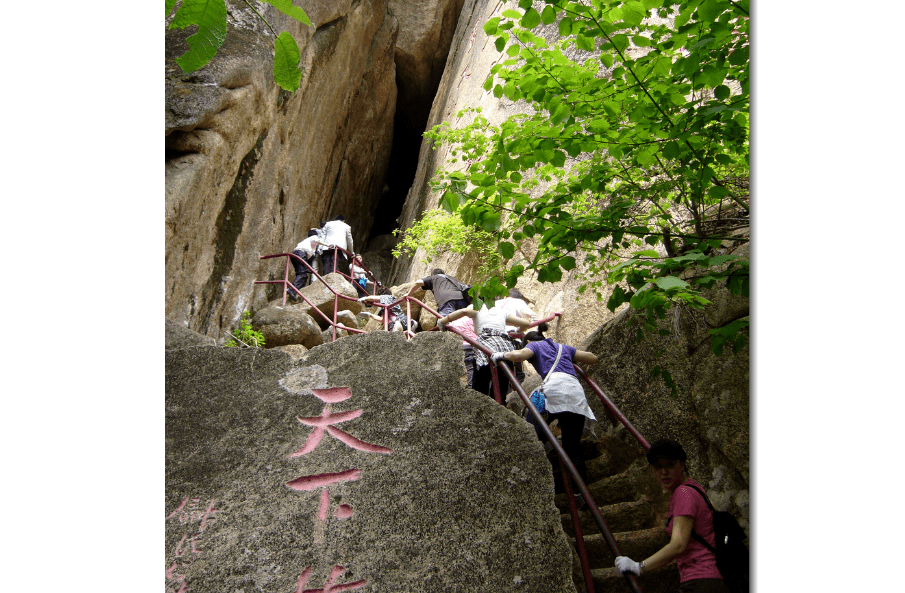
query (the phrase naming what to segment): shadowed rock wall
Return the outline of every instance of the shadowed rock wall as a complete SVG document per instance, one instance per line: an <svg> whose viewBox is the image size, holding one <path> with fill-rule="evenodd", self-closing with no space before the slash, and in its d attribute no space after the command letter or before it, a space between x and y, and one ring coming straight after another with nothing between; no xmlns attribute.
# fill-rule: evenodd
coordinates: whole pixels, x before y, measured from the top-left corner
<svg viewBox="0 0 905 593"><path fill-rule="evenodd" d="M244 4L228 0L229 15L226 42L211 63L191 75L182 75L174 59L188 48L184 41L192 31L166 31L166 283L166 317L199 332L219 338L221 328L233 326L243 310L262 306L269 299L266 290L253 284L254 280L283 277L283 266L273 260L259 261L259 255L288 251L322 220L343 214L352 227L356 248L364 247L373 219L373 209L380 197L389 160L396 95L394 56L398 22L387 10L386 0L332 2L299 1L316 27L304 27L268 7L263 13L277 31L288 29L300 43L303 75L300 90L291 94L279 89L272 81L272 34Z"/></svg>
<svg viewBox="0 0 905 593"><path fill-rule="evenodd" d="M710 350L709 330L722 327L735 320L749 318L749 301L748 297L732 296L726 288L716 288L703 293L713 304L702 312L674 306L659 324L672 332L667 336L648 335L640 340L637 335L639 325L632 323L633 311L627 311L605 324L588 339L585 347L599 356L601 360L589 370L591 376L650 443L663 437L680 441L689 456L688 464L690 475L703 484L716 508L733 512L744 528L748 528L750 488L750 374L748 345L736 354L714 355ZM672 395L662 380L652 377L651 370L658 365L668 369L679 388L678 395ZM597 400L591 400L592 407L599 418L603 410ZM735 252L748 257L747 246Z"/></svg>

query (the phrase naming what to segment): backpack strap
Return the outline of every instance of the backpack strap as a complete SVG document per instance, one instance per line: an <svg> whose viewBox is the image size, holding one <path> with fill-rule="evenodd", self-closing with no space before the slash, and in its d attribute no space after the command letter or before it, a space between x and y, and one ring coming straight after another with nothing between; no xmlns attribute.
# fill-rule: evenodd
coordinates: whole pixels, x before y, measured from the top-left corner
<svg viewBox="0 0 905 593"><path fill-rule="evenodd" d="M683 484L681 485L690 487L699 493L704 500L712 515L715 511L715 510L705 493L699 488L691 484ZM711 553L716 554L715 548L708 543L704 538L692 529L691 536L697 541L705 546ZM672 515L667 517L666 524L668 525L669 521L672 517Z"/></svg>
<svg viewBox="0 0 905 593"><path fill-rule="evenodd" d="M563 348L563 344L559 344L558 352L555 360L553 364L546 375L543 380L542 385L547 381L558 364L561 358Z"/></svg>

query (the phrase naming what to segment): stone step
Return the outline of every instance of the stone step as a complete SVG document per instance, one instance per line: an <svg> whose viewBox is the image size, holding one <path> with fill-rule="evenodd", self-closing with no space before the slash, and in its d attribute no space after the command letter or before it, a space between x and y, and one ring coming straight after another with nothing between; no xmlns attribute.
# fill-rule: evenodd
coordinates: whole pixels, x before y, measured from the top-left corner
<svg viewBox="0 0 905 593"><path fill-rule="evenodd" d="M664 529L660 528L649 529L627 532L613 533L622 555L628 556L634 559L643 559L648 557L668 543L669 539ZM585 533L585 544L592 569L605 568L614 566L615 556L609 548L603 537L596 528L594 533ZM570 539L574 547L574 538Z"/></svg>
<svg viewBox="0 0 905 593"><path fill-rule="evenodd" d="M620 474L610 476L599 479L588 484L588 489L599 507L638 500L641 496L636 475L631 471L627 471ZM568 507L568 500L565 492L555 495L554 502L560 510L565 512ZM573 488L574 493L578 490Z"/></svg>
<svg viewBox="0 0 905 593"><path fill-rule="evenodd" d="M599 453L593 457L585 456L589 481L593 482L605 477L625 472L631 465L640 459L644 461L644 451L639 445L628 443L617 437L603 436L595 446Z"/></svg>
<svg viewBox="0 0 905 593"><path fill-rule="evenodd" d="M641 528L651 527L650 521L652 514L651 503L647 498L634 501L623 502L605 506L600 508L601 513L607 525L612 532L626 532ZM589 509L586 507L578 511L582 532L586 534L599 532L599 528ZM570 513L566 512L561 514L563 528L568 537L574 537L573 522Z"/></svg>
<svg viewBox="0 0 905 593"><path fill-rule="evenodd" d="M644 593L674 593L679 585L679 577L677 565L672 562L666 566L650 571L646 571L644 575L638 577L638 582ZM607 568L599 568L591 570L594 586L596 592L619 591L630 592L629 587L624 576L620 575L612 564Z"/></svg>

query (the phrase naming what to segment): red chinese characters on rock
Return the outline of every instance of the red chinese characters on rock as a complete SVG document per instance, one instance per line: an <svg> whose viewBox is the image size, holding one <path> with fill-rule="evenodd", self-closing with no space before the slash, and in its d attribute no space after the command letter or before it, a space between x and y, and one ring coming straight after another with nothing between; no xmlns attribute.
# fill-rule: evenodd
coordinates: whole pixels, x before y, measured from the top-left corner
<svg viewBox="0 0 905 593"><path fill-rule="evenodd" d="M312 390L313 394L326 404L320 416L312 417L296 417L299 422L314 429L301 448L289 457L294 458L313 452L327 433L351 448L370 453L391 454L392 450L382 446L366 443L333 425L355 419L362 415L362 410L335 413L331 412L331 404L342 402L352 397L350 387ZM329 511L330 499L328 486L335 483L358 481L361 476L361 469L349 469L339 472L302 476L287 483L286 486L297 491L313 491L321 488L314 538L315 542L323 538L322 532ZM366 585L367 581L363 580L342 584L333 584L346 569L337 565L333 569L322 589L305 589L311 574L311 566L307 567L299 577L295 593L322 593L337 592L359 588ZM339 505L334 512L335 517L345 519L351 517L354 512L350 505Z"/></svg>
<svg viewBox="0 0 905 593"><path fill-rule="evenodd" d="M361 580L349 583L334 585L335 580L345 571L345 568L337 565L333 569L324 586L322 589L306 589L305 587L310 577L311 571L310 565L299 577L296 591L293 593L329 593L357 589L367 585L367 580Z"/></svg>
<svg viewBox="0 0 905 593"><path fill-rule="evenodd" d="M202 553L202 534L209 525L215 522L220 511L214 507L214 499L205 506L199 498L186 497L175 511L166 516L166 521L176 518L180 524L199 524L196 532L184 534L173 552L174 560L166 571L166 593L186 593L188 589L185 574L177 571L190 565L195 558ZM194 532L194 526L189 530Z"/></svg>

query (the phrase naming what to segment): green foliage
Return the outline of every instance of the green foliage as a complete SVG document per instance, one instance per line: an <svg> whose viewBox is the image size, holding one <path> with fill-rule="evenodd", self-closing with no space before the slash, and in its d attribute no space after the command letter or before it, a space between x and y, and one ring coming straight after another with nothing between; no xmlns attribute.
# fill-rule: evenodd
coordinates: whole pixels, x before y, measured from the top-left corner
<svg viewBox="0 0 905 593"><path fill-rule="evenodd" d="M497 249L497 243L491 229L466 224L460 216L455 215L455 208L451 212L441 209L426 211L423 217L408 230L402 233L401 239L393 250L394 257L405 255L413 255L417 249L424 249L428 263L434 258L446 253L476 256L479 263L478 273L483 277L498 274L503 259ZM510 253L506 260L514 256L514 248L510 243L502 247L504 253ZM401 233L397 228L393 234Z"/></svg>
<svg viewBox="0 0 905 593"><path fill-rule="evenodd" d="M265 344L265 339L263 333L253 329L251 323L252 316L250 311L245 311L240 320L240 327L233 332L235 338L250 347L264 348ZM238 343L234 338L225 343L225 347L240 347L243 345Z"/></svg>
<svg viewBox="0 0 905 593"><path fill-rule="evenodd" d="M225 41L227 26L225 0L183 0L169 28L182 29L195 24L199 30L187 39L189 51L175 60L184 73L191 73L206 65L214 56ZM285 31L277 35L270 24L255 8L248 0L243 0L268 27L275 36L274 49L274 80L281 88L293 92L299 88L301 79L300 60L300 51L297 43L290 33ZM286 15L308 26L312 24L303 10L293 5L292 0L260 0L265 3L273 6ZM176 0L166 0L166 16L169 16L176 4Z"/></svg>
<svg viewBox="0 0 905 593"><path fill-rule="evenodd" d="M533 238L539 243L535 259L511 268L496 281L475 286L478 293L487 298L505 291L528 269L542 282L556 282L569 272L582 279L581 293L590 288L600 300L604 281L615 285L607 304L612 310L626 302L641 314L643 331L657 331L657 322L672 305L707 306L700 290L722 282L736 294L748 294L748 261L720 253L726 211L746 219L749 140L748 0L648 0L575 2L567 0L546 0L540 13L527 1L487 21L483 28L503 54L485 82L484 89L509 100L526 102L534 112L513 115L499 125L492 125L475 109L457 114L473 121L455 130L445 122L424 135L435 145L448 144L456 170L440 170L432 182L444 209L458 212L464 223L494 231L501 257L512 254L512 243ZM533 30L546 26L543 37ZM553 30L560 37L549 43Z"/></svg>
<svg viewBox="0 0 905 593"><path fill-rule="evenodd" d="M711 351L717 355L722 355L724 346L731 346L732 353L736 354L744 347L747 342L747 331L749 324L749 319L738 319L720 328L709 330L711 335Z"/></svg>

